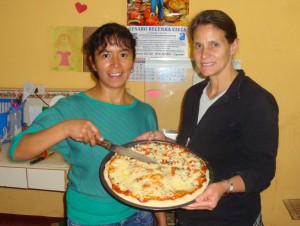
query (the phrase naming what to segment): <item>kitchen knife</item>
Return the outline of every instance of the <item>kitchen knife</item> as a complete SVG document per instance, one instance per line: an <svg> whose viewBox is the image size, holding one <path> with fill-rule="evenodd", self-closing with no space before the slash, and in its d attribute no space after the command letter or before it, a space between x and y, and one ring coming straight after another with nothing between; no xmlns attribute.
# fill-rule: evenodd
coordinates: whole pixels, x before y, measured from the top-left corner
<svg viewBox="0 0 300 226"><path fill-rule="evenodd" d="M124 147L120 145L114 144L107 140L99 141L99 140L95 143L113 152L130 157L144 162L158 164L157 162L150 158L140 153L134 151L130 149Z"/></svg>
<svg viewBox="0 0 300 226"><path fill-rule="evenodd" d="M30 162L31 165L39 162L54 154L56 152L51 152L51 153L44 157L44 156L39 157L35 159L34 159L31 161Z"/></svg>

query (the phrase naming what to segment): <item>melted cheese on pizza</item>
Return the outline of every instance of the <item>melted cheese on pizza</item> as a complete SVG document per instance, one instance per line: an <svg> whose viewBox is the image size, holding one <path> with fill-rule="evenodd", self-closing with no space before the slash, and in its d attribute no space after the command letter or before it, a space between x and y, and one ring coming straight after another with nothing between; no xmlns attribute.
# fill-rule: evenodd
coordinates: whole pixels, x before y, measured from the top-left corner
<svg viewBox="0 0 300 226"><path fill-rule="evenodd" d="M136 145L130 149L148 156L161 164L151 164L143 162L121 155L115 154L106 165L107 177L112 190L117 193L134 198L141 202L147 202L150 200L164 201L165 200L175 200L194 193L196 191L202 188L204 184L207 186L208 180L208 170L204 161L179 145L160 142L146 142L146 143Z"/></svg>

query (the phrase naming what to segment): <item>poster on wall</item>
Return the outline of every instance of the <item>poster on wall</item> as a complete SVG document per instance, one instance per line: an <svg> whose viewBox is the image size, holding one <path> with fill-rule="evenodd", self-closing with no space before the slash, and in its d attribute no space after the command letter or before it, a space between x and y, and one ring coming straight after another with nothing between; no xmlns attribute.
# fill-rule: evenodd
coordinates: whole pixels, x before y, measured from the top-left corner
<svg viewBox="0 0 300 226"><path fill-rule="evenodd" d="M169 58L184 58L188 57L188 48L187 27L181 27L155 26L128 26L129 29L137 41L136 53L137 57L144 58L151 58L155 57L162 58L166 57Z"/></svg>
<svg viewBox="0 0 300 226"><path fill-rule="evenodd" d="M52 27L52 33L51 37L52 41L51 56L51 69L58 71L78 71L78 72L82 71L82 64L83 58L81 50L83 41L82 33L83 27Z"/></svg>
<svg viewBox="0 0 300 226"><path fill-rule="evenodd" d="M188 41L187 32L189 9L189 0L127 0L127 24L128 28L136 39L137 40L136 53L137 58L135 64L135 68L130 80L133 81L180 82L185 81L186 73L186 67L182 67L182 60L188 59ZM169 63L175 59L176 67L171 63ZM151 62L157 62L153 66ZM158 61L151 59L162 59ZM164 65L162 68L162 60Z"/></svg>

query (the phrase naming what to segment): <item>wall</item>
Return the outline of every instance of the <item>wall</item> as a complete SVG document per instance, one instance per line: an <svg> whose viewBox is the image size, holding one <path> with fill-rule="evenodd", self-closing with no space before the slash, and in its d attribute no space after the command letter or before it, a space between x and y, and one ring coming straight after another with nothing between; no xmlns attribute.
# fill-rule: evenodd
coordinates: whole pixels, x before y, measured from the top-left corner
<svg viewBox="0 0 300 226"><path fill-rule="evenodd" d="M240 40L240 49L237 57L241 60L242 66L251 77L275 95L280 108L280 135L276 176L272 183L271 187L262 194L263 200L263 215L266 226L299 225L299 221L292 221L281 199L300 198L300 184L297 180L300 174L299 162L300 158L300 100L299 96L300 70L299 64L300 58L299 42L300 38L299 24L300 18L300 0L255 0L251 1L229 0L225 1L213 0L190 0L190 12L192 16L202 9L220 9L229 13L236 22ZM1 33L0 40L1 58L0 62L1 74L0 87L22 88L24 81L30 81L36 84L44 84L48 88L73 88L86 89L94 84L89 73L61 72L54 72L49 69L50 60L49 56L50 26L98 26L103 23L113 21L125 24L126 12L126 1L116 0L105 1L97 0L81 0L90 8L84 13L78 14L74 6L76 1L46 0L30 0L26 1L20 0L1 0L1 12L0 17ZM132 90L132 93L142 99L144 95L144 85L140 83L131 83L127 86ZM22 198L17 201L22 202Z"/></svg>

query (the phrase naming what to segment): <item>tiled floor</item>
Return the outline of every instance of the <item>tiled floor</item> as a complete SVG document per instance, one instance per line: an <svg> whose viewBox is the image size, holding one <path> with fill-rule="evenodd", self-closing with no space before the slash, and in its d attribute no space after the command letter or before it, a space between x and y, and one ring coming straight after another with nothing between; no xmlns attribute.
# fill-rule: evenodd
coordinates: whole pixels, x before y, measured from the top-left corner
<svg viewBox="0 0 300 226"><path fill-rule="evenodd" d="M64 219L60 218L41 217L37 216L26 216L20 215L4 214L0 213L0 226L66 226ZM175 225L174 222L174 213L172 212L167 212L168 224L168 226L172 226Z"/></svg>
<svg viewBox="0 0 300 226"><path fill-rule="evenodd" d="M58 218L43 217L33 216L26 216L18 215L4 214L0 213L0 226L64 226L67 224L64 224L64 219Z"/></svg>

